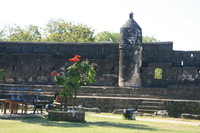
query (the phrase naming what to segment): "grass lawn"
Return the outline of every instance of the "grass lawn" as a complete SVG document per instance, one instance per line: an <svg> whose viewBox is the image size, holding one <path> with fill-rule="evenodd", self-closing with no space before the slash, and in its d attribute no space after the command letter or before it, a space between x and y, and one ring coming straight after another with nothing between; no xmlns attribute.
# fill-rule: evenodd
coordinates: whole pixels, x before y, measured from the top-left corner
<svg viewBox="0 0 200 133"><path fill-rule="evenodd" d="M200 126L196 126L177 124L154 122L132 120L128 120L102 117L90 116L86 112L86 119L85 117L86 122L78 122L56 121L51 121L46 118L48 117L40 116L42 117L22 118L14 118L0 119L0 133L64 133L62 132L71 133L134 133L132 132L137 133L137 132L142 133L147 133L151 132L156 133L199 133L200 131ZM111 113L107 115L111 116ZM115 116L117 115L112 115Z"/></svg>

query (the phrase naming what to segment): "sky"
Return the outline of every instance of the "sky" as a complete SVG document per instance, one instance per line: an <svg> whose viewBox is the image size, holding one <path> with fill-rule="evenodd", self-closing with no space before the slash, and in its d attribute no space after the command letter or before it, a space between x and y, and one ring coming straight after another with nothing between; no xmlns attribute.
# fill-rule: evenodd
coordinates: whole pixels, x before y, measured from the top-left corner
<svg viewBox="0 0 200 133"><path fill-rule="evenodd" d="M119 32L123 24L128 20L130 11L134 13L134 20L139 24L142 29L143 36L152 36L156 38L160 41L173 41L173 50L196 51L200 51L200 40L199 42L200 34L200 0L0 0L0 28L7 24L12 24L27 25L31 24L43 27L51 19L57 19L61 18L78 23L82 23L96 30L96 33L104 31Z"/></svg>

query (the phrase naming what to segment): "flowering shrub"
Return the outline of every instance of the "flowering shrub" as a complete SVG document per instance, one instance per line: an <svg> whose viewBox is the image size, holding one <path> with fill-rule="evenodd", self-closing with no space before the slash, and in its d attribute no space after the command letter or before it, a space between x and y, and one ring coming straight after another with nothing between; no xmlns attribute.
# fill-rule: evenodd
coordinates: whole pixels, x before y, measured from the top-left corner
<svg viewBox="0 0 200 133"><path fill-rule="evenodd" d="M73 109L75 105L75 101L77 93L78 92L82 91L81 90L82 85L87 85L88 83L92 83L96 82L95 78L94 77L96 74L95 70L92 67L88 62L89 61L84 61L80 62L80 59L78 59L82 57L78 55L74 55L76 56L68 60L70 61L74 61L75 63L67 68L67 72L66 73L62 75L58 73L57 74L54 72L50 73L56 78L54 79L57 85L63 85L63 88L60 93L60 97L61 96L66 99L65 100L64 110L67 111L67 98L72 97L73 97L74 94Z"/></svg>

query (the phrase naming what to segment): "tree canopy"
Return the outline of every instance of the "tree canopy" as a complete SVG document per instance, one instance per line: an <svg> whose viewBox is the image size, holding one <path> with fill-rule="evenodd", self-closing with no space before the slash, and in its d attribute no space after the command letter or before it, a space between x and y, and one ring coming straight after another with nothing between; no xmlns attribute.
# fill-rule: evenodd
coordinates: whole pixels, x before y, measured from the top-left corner
<svg viewBox="0 0 200 133"><path fill-rule="evenodd" d="M7 26L5 25L1 26L0 27L0 41L4 41L6 39L4 39Z"/></svg>
<svg viewBox="0 0 200 133"><path fill-rule="evenodd" d="M22 26L15 24L11 26L4 26L4 27L0 29L0 41L18 41L39 42L119 42L120 37L120 33L118 33L107 31L103 31L96 34L95 33L96 31L90 27L81 23L76 24L72 21L70 21L63 19L52 19L48 21L44 27L39 27L35 25ZM142 39L143 42L158 42L159 40L152 36L143 36Z"/></svg>
<svg viewBox="0 0 200 133"><path fill-rule="evenodd" d="M8 41L24 41L37 42L41 41L42 37L42 36L39 30L40 29L38 26L30 25L26 26L28 27L22 28L22 26L16 25L12 26L14 27L8 27L8 35L7 35L5 40Z"/></svg>
<svg viewBox="0 0 200 133"><path fill-rule="evenodd" d="M41 41L56 42L94 42L94 30L86 25L80 24L74 24L73 22L67 21L63 19L56 19L58 20L52 19L46 25L44 29L45 36L43 40Z"/></svg>
<svg viewBox="0 0 200 133"><path fill-rule="evenodd" d="M119 42L120 35L119 33L115 33L107 31L105 31L98 33L95 37L95 41L98 42ZM143 36L142 38L142 42L157 42L160 41L155 38L156 37L150 36Z"/></svg>
<svg viewBox="0 0 200 133"><path fill-rule="evenodd" d="M160 41L155 38L156 37L150 36L143 36L142 38L142 42L158 42Z"/></svg>
<svg viewBox="0 0 200 133"><path fill-rule="evenodd" d="M107 31L105 31L98 33L95 37L95 41L98 42L119 42L120 34L119 33L115 33Z"/></svg>

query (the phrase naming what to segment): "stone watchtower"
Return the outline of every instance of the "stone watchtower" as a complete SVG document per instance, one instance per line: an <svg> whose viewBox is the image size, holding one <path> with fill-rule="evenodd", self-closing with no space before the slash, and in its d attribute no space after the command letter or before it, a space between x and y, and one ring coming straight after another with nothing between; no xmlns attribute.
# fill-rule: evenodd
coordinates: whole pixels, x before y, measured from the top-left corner
<svg viewBox="0 0 200 133"><path fill-rule="evenodd" d="M129 16L129 18L127 22L121 27L120 31L120 35L119 52L120 53L119 58L119 80L118 82L120 87L141 87L140 78L140 69L142 61L142 31L140 27L135 21L133 18L133 13L131 12Z"/></svg>

